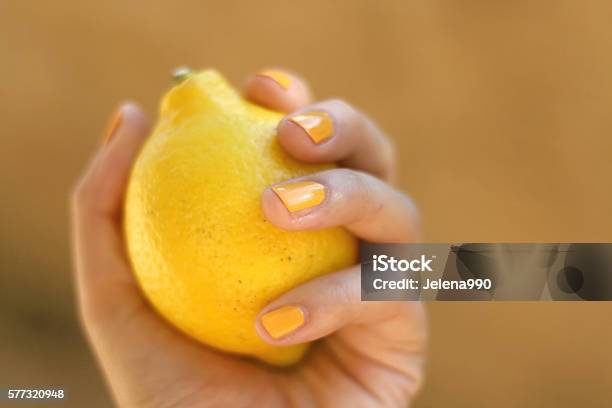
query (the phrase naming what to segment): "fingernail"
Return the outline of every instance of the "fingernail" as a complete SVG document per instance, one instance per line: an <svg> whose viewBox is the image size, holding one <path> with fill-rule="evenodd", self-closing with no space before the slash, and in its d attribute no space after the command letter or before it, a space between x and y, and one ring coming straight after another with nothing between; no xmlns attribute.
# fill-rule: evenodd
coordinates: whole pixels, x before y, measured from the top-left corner
<svg viewBox="0 0 612 408"><path fill-rule="evenodd" d="M321 184L310 181L304 181L302 182L294 182L272 187L272 189L278 196L289 211L294 212L313 207L324 201L325 197L325 187Z"/></svg>
<svg viewBox="0 0 612 408"><path fill-rule="evenodd" d="M283 337L293 332L303 325L305 321L304 313L301 308L294 306L284 306L280 308L269 312L260 317L263 326L270 336L276 339Z"/></svg>
<svg viewBox="0 0 612 408"><path fill-rule="evenodd" d="M288 75L283 72L274 70L266 70L258 73L257 75L266 77L271 79L275 82L285 90L289 89L291 83L291 79Z"/></svg>
<svg viewBox="0 0 612 408"><path fill-rule="evenodd" d="M122 121L123 117L123 104L120 108L119 107L113 116L112 116L107 125L106 131L102 140L102 145L106 145L113 138L117 131Z"/></svg>
<svg viewBox="0 0 612 408"><path fill-rule="evenodd" d="M328 113L324 112L314 111L297 115L289 118L290 121L298 125L305 131L315 144L317 144L333 136L333 125L332 120Z"/></svg>

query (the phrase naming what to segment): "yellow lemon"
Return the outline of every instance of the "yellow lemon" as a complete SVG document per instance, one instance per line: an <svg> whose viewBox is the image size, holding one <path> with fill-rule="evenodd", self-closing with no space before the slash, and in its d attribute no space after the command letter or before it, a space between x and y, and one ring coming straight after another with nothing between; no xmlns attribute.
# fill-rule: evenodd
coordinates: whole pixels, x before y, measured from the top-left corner
<svg viewBox="0 0 612 408"><path fill-rule="evenodd" d="M306 345L280 347L268 345L255 332L255 316L268 303L286 291L317 276L349 266L357 260L357 240L342 228L300 232L286 232L266 221L260 206L262 191L273 183L323 170L332 166L303 164L289 157L276 141L276 127L283 115L246 102L216 71L207 70L192 74L168 92L162 101L158 123L139 155L132 170L125 205L125 233L131 263L144 294L161 315L186 334L210 346L229 352L251 356L275 365L287 365L298 361L306 350Z"/></svg>

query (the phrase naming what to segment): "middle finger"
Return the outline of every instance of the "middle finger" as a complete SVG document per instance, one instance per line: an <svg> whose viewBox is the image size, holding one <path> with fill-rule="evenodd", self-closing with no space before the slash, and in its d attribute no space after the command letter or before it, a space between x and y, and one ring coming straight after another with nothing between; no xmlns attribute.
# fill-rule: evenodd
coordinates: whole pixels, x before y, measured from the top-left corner
<svg viewBox="0 0 612 408"><path fill-rule="evenodd" d="M333 169L280 183L265 190L262 197L262 208L267 219L278 227L287 230L308 230L339 226L343 226L360 238L373 242L415 242L419 237L419 218L417 209L408 197L379 179L362 172L346 169Z"/></svg>

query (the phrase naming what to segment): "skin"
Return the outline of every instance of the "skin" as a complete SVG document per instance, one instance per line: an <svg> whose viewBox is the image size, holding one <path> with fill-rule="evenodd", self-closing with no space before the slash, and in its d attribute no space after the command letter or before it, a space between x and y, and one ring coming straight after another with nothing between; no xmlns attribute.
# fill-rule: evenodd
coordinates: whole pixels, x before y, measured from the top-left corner
<svg viewBox="0 0 612 408"><path fill-rule="evenodd" d="M72 193L72 238L78 308L83 326L117 404L126 407L274 407L297 406L406 407L411 403L422 382L427 330L423 305L418 302L361 302L359 267L354 267L312 280L284 294L263 309L254 324L262 339L272 344L294 344L318 340L305 360L295 367L284 369L272 368L246 358L221 353L194 341L174 329L153 311L140 292L126 256L121 230L122 204L131 165L150 130L149 121L137 105L127 102L121 106L122 120L107 142L100 148ZM324 184L328 188L327 198L320 206L290 214L269 187L262 194L262 208L268 220L280 228L296 231L342 225L360 238L373 242L411 242L419 239L419 218L410 199L389 185L396 171L392 145L371 120L345 102L338 100L310 104L310 93L305 82L294 74L286 72L293 79L287 91L267 77L251 76L245 84L245 96L260 105L294 114L311 110L326 110L334 120L334 137L318 145L314 144L300 127L285 118L278 126L278 139L289 155L306 162L338 162L347 167L318 173L307 178ZM284 305L300 305L306 313L306 322L300 329L280 339L273 339L260 324L260 315Z"/></svg>

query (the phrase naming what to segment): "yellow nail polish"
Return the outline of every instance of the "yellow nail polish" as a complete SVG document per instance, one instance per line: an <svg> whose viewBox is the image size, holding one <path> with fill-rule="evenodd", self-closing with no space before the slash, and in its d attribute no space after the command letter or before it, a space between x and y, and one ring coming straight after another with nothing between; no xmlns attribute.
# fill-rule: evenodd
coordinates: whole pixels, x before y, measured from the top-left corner
<svg viewBox="0 0 612 408"><path fill-rule="evenodd" d="M305 181L301 182L294 182L272 187L273 191L277 194L285 206L290 212L294 212L313 207L323 202L325 198L325 187L321 184L310 181Z"/></svg>
<svg viewBox="0 0 612 408"><path fill-rule="evenodd" d="M120 125L123 117L123 109L119 108L110 120L107 125L102 141L102 145L105 145L112 139Z"/></svg>
<svg viewBox="0 0 612 408"><path fill-rule="evenodd" d="M261 319L262 324L270 336L276 339L283 337L293 332L303 325L305 321L304 313L301 308L294 306L285 306L267 313L262 316Z"/></svg>
<svg viewBox="0 0 612 408"><path fill-rule="evenodd" d="M329 138L333 135L333 123L331 118L328 113L324 112L312 111L314 112L308 112L291 117L289 120L299 126L305 131L315 144L317 144Z"/></svg>
<svg viewBox="0 0 612 408"><path fill-rule="evenodd" d="M283 72L274 70L266 70L259 73L257 75L270 78L285 90L289 89L291 85L291 79L288 75Z"/></svg>

